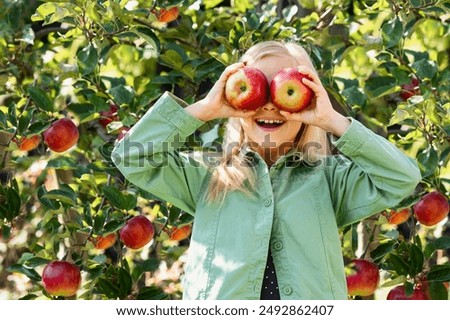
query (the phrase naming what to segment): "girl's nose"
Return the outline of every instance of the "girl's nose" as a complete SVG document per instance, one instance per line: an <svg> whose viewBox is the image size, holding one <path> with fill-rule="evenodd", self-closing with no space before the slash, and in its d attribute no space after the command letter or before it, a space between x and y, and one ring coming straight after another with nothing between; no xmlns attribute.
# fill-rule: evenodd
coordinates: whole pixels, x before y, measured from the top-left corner
<svg viewBox="0 0 450 320"><path fill-rule="evenodd" d="M275 111L279 109L269 101L269 102L262 106L262 109L268 111Z"/></svg>

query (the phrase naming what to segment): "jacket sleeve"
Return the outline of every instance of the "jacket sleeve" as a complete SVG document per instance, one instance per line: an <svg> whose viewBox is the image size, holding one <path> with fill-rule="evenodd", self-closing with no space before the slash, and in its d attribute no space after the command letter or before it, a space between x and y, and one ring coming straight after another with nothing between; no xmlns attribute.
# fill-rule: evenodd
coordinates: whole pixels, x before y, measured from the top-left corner
<svg viewBox="0 0 450 320"><path fill-rule="evenodd" d="M125 178L133 184L193 215L202 184L208 172L207 168L199 162L195 161L190 155L180 151L187 137L200 127L204 122L187 113L180 104L184 104L181 100L166 92L138 122L133 126L124 139L117 143L112 154L112 159L117 168L122 172Z"/></svg>
<svg viewBox="0 0 450 320"><path fill-rule="evenodd" d="M341 227L361 220L375 213L396 205L413 191L422 178L416 161L408 157L387 140L371 131L356 120L352 119L351 125L343 135L333 143L344 156L330 158L332 163L326 165L337 223Z"/></svg>

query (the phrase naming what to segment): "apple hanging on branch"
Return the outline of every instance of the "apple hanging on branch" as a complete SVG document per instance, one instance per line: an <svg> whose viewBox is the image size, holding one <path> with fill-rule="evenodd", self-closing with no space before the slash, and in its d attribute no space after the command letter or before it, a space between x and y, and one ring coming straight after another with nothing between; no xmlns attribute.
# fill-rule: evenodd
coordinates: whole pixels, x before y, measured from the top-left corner
<svg viewBox="0 0 450 320"><path fill-rule="evenodd" d="M386 218L387 219L389 224L399 225L407 221L412 214L411 209L409 208L405 208L400 210L396 210L392 209L385 212L383 212L383 214Z"/></svg>
<svg viewBox="0 0 450 320"><path fill-rule="evenodd" d="M281 110L293 113L301 111L309 106L314 95L314 93L311 88L301 82L305 78L309 79L308 76L303 74L296 68L285 68L277 73L272 80L270 84L270 92L272 103Z"/></svg>
<svg viewBox="0 0 450 320"><path fill-rule="evenodd" d="M374 263L370 261L363 259L355 259L348 265L352 270L354 272L346 276L346 278L348 293L351 296L368 296L374 293L378 287L380 279L379 270L378 266Z"/></svg>
<svg viewBox="0 0 450 320"><path fill-rule="evenodd" d="M428 300L427 294L418 286L415 287L411 295L407 296L405 288L406 289L404 285L400 285L391 289L389 293L388 292L387 300Z"/></svg>
<svg viewBox="0 0 450 320"><path fill-rule="evenodd" d="M65 118L56 121L51 124L49 128L45 130L43 134L44 140L49 149L56 152L63 152L69 149L75 145L78 141L79 137L79 133L78 129L72 120Z"/></svg>
<svg viewBox="0 0 450 320"><path fill-rule="evenodd" d="M448 215L449 211L449 206L448 199L444 195L437 191L433 191L424 195L419 202L414 205L414 214L417 220L422 224L426 226L431 226L435 225L443 220Z"/></svg>
<svg viewBox="0 0 450 320"><path fill-rule="evenodd" d="M81 277L80 270L75 264L65 261L53 261L46 265L43 271L42 278L43 285L46 292L52 295L57 296L61 296L66 297L74 295L78 290L80 286L81 281Z"/></svg>
<svg viewBox="0 0 450 320"><path fill-rule="evenodd" d="M267 79L263 72L258 69L251 67L244 67L231 74L227 80L225 87L225 97L228 103L236 109L247 110L255 110L266 104L269 98L269 87Z"/></svg>
<svg viewBox="0 0 450 320"><path fill-rule="evenodd" d="M140 215L132 218L128 220L124 226L119 230L120 239L125 246L131 249L139 249L143 247L147 244L153 239L154 235L154 228L152 222L144 216Z"/></svg>

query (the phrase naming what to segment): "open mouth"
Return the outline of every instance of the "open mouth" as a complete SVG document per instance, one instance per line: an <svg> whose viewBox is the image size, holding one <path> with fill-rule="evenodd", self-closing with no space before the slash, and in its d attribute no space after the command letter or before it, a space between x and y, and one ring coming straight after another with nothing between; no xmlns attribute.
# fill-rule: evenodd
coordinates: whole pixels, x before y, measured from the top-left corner
<svg viewBox="0 0 450 320"><path fill-rule="evenodd" d="M256 119L255 121L257 125L263 128L268 129L272 129L277 128L284 124L286 122L282 120L278 120L260 119Z"/></svg>

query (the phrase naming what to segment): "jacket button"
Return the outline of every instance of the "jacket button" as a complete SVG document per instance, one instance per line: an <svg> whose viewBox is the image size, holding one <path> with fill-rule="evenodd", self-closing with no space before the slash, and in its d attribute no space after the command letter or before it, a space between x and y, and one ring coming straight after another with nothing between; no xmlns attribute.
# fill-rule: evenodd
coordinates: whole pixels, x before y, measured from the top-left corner
<svg viewBox="0 0 450 320"><path fill-rule="evenodd" d="M264 205L267 207L271 205L272 203L272 199L271 198L267 198L264 202Z"/></svg>
<svg viewBox="0 0 450 320"><path fill-rule="evenodd" d="M288 286L284 286L286 287L283 287L283 293L286 295L291 295L293 291L292 287Z"/></svg>
<svg viewBox="0 0 450 320"><path fill-rule="evenodd" d="M276 251L281 251L279 250L283 249L283 243L281 242L275 242L273 245L273 249Z"/></svg>

